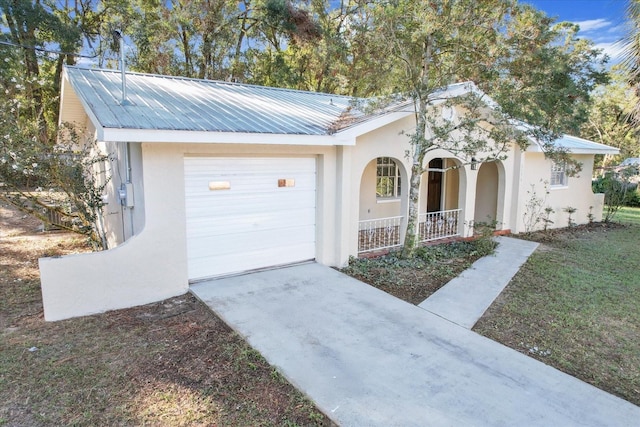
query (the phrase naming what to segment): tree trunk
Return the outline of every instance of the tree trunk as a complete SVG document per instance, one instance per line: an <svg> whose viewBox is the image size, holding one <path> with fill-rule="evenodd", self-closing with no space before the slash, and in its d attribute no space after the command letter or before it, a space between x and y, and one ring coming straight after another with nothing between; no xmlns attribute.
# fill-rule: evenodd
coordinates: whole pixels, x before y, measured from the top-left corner
<svg viewBox="0 0 640 427"><path fill-rule="evenodd" d="M251 25L247 25L249 10L250 12L250 0L244 0L244 10L241 16L241 23L235 50L231 66L231 73L230 77L231 81L242 81L241 77L240 66L240 60L242 52L242 46L246 35L248 30Z"/></svg>
<svg viewBox="0 0 640 427"><path fill-rule="evenodd" d="M419 193L422 171L422 165L421 165L423 156L414 155L414 161L411 170L408 204L408 210L407 227L402 249L401 256L404 258L412 257L418 244L419 206Z"/></svg>
<svg viewBox="0 0 640 427"><path fill-rule="evenodd" d="M402 257L407 258L412 257L418 244L419 206L419 195L422 175L424 171L423 164L425 156L431 146L426 139L427 133L427 123L428 93L424 93L422 89L429 86L429 72L431 61L433 38L430 34L424 40L421 72L418 77L419 81L418 87L415 91L413 95L416 120L416 132L412 137L411 143L413 151L408 206L407 228L403 244Z"/></svg>

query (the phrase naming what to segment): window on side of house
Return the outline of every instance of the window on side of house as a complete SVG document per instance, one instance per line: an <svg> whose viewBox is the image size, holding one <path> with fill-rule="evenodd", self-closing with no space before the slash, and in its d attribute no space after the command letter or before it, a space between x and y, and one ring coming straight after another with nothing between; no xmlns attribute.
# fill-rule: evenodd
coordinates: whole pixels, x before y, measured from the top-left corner
<svg viewBox="0 0 640 427"><path fill-rule="evenodd" d="M567 185L566 163L562 162L555 162L555 160L552 164L551 169L550 186L555 187L559 187Z"/></svg>
<svg viewBox="0 0 640 427"><path fill-rule="evenodd" d="M376 185L376 197L380 199L400 198L401 182L398 168L394 160L388 157L377 158Z"/></svg>

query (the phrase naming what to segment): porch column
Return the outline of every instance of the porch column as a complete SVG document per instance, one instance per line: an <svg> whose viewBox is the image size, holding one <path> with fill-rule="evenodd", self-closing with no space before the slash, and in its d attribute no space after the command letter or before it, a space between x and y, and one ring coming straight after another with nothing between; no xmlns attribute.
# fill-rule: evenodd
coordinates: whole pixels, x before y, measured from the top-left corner
<svg viewBox="0 0 640 427"><path fill-rule="evenodd" d="M360 178L353 175L352 160L353 147L349 146L336 146L336 153L336 238L336 243L335 248L336 254L335 265L342 266L347 265L350 255L357 256L358 250L358 207Z"/></svg>
<svg viewBox="0 0 640 427"><path fill-rule="evenodd" d="M462 210L463 220L459 225L459 229L461 237L469 237L473 235L473 228L475 209L477 180L478 170L472 170L470 165L465 165L464 169L466 180L460 180L460 195L459 206Z"/></svg>

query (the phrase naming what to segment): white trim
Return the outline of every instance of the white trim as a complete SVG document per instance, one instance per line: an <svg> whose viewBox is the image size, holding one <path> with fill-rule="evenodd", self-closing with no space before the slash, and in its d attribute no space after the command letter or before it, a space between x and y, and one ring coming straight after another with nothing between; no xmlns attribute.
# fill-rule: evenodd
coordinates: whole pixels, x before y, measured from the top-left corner
<svg viewBox="0 0 640 427"><path fill-rule="evenodd" d="M401 201L401 197L379 197L381 198L376 198L376 203L379 204L392 203Z"/></svg>
<svg viewBox="0 0 640 427"><path fill-rule="evenodd" d="M202 131L129 129L98 128L99 139L108 142L137 142L160 143L222 143L245 144L292 145L311 146L355 145L355 138L332 135L307 135L225 132Z"/></svg>

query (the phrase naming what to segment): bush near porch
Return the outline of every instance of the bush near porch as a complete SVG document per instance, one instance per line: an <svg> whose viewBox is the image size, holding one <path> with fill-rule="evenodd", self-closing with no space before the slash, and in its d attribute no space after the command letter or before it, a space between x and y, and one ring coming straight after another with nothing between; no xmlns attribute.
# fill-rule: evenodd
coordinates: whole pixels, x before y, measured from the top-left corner
<svg viewBox="0 0 640 427"><path fill-rule="evenodd" d="M452 279L468 268L478 259L493 252L496 244L491 240L492 232L481 234L476 240L442 243L419 247L412 258L407 259L401 258L399 252L394 252L374 258L352 258L347 266L340 271L406 301L416 305L420 303Z"/></svg>
<svg viewBox="0 0 640 427"><path fill-rule="evenodd" d="M526 237L542 244L475 326L475 331L640 406L640 280L639 276L640 256L638 245L640 238L640 208L622 208L614 219L619 222L608 226L599 224L531 234Z"/></svg>

